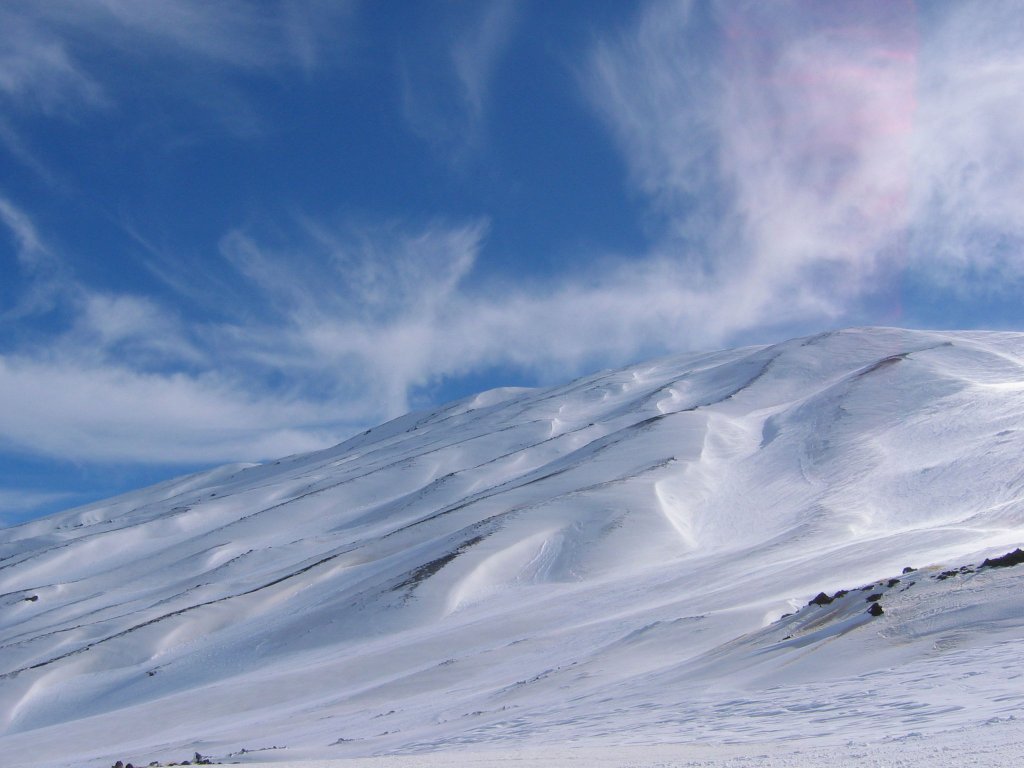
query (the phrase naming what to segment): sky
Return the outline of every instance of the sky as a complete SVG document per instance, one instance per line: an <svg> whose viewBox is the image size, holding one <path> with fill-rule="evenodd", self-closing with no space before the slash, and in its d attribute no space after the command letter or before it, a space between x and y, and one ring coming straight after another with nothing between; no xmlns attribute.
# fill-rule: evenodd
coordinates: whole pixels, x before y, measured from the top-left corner
<svg viewBox="0 0 1024 768"><path fill-rule="evenodd" d="M856 325L1024 330L1024 2L912 2L908 0L664 2L502 0L446 3L379 0L6 0L0 4L0 524L9 524L215 465L259 461L321 448L383 421L496 386L539 386L664 354L775 341L828 328Z"/></svg>

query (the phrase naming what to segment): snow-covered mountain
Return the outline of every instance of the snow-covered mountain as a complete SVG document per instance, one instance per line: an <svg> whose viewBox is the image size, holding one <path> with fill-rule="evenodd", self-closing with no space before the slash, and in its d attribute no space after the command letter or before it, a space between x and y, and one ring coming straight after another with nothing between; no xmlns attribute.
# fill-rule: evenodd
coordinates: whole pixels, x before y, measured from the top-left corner
<svg viewBox="0 0 1024 768"><path fill-rule="evenodd" d="M115 759L170 760L200 752L218 757L347 756L473 747L767 740L782 736L901 738L956 729L1001 728L1024 703L1019 661L1024 651L1024 568L979 567L982 560L1024 545L1024 334L856 329L759 347L673 357L602 373L548 390L492 390L428 413L402 417L327 450L261 465L220 468L0 531L0 754L4 765L108 765Z"/></svg>

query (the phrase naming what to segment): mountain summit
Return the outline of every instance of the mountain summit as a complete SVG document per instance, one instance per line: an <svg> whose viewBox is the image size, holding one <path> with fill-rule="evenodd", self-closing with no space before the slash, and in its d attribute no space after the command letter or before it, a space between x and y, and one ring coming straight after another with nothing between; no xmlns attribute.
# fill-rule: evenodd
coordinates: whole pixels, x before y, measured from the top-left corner
<svg viewBox="0 0 1024 768"><path fill-rule="evenodd" d="M764 740L797 734L838 740L868 729L877 737L944 731L1012 718L1024 699L1024 689L1004 672L1024 651L1020 568L980 564L1024 544L1024 334L852 329L767 346L671 357L598 374L550 390L499 389L384 424L331 449L256 466L227 466L0 531L0 754L15 765L105 765L125 755L167 760L197 751L224 758L277 748L292 756L330 757L522 744Z"/></svg>

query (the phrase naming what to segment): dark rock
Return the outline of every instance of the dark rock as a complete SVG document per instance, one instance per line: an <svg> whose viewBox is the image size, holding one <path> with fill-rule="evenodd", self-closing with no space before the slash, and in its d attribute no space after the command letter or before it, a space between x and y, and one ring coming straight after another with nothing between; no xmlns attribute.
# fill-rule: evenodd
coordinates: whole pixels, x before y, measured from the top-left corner
<svg viewBox="0 0 1024 768"><path fill-rule="evenodd" d="M869 614L875 617L880 616L884 614L882 607L879 602L874 602L868 610Z"/></svg>
<svg viewBox="0 0 1024 768"><path fill-rule="evenodd" d="M935 577L938 580L944 580L948 578L961 575L958 570L948 570L942 572Z"/></svg>
<svg viewBox="0 0 1024 768"><path fill-rule="evenodd" d="M1024 563L1024 552L1019 547L1017 549L1004 555L999 557L986 559L982 564L982 567L1009 567Z"/></svg>
<svg viewBox="0 0 1024 768"><path fill-rule="evenodd" d="M866 598L867 602L875 603L883 597L882 593L873 593Z"/></svg>
<svg viewBox="0 0 1024 768"><path fill-rule="evenodd" d="M392 588L392 592L407 588L414 588L424 581L438 572L446 565L468 549L483 541L486 536L478 535L467 540L450 552L416 568L407 574L407 578Z"/></svg>
<svg viewBox="0 0 1024 768"><path fill-rule="evenodd" d="M833 599L839 599L843 597L848 594L848 590L842 589L836 592L833 596Z"/></svg>
<svg viewBox="0 0 1024 768"><path fill-rule="evenodd" d="M24 598L24 601L29 602L35 602L39 599L38 595L33 595Z"/></svg>
<svg viewBox="0 0 1024 768"><path fill-rule="evenodd" d="M900 579L894 578L890 579L887 583L887 588L891 588L895 586L900 583Z"/></svg>
<svg viewBox="0 0 1024 768"><path fill-rule="evenodd" d="M124 763L120 760L119 760L115 762L115 764L111 767L114 768L124 768Z"/></svg>
<svg viewBox="0 0 1024 768"><path fill-rule="evenodd" d="M903 575L914 572L918 569L908 566L903 568L902 573Z"/></svg>
<svg viewBox="0 0 1024 768"><path fill-rule="evenodd" d="M814 605L823 606L832 603L834 599L823 592L820 592L819 594L809 601L808 605Z"/></svg>

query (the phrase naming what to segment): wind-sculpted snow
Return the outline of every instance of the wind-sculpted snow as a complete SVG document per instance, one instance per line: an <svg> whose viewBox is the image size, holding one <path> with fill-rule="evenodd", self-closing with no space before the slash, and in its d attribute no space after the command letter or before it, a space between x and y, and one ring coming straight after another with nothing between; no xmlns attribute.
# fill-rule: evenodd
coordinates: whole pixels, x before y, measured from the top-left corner
<svg viewBox="0 0 1024 768"><path fill-rule="evenodd" d="M475 746L767 739L800 734L841 741L857 728L882 736L942 731L1011 716L1024 701L1024 679L1004 673L1019 658L1024 620L1018 601L1024 567L978 568L939 580L931 576L1013 550L1024 542L1024 335L861 329L825 334L778 345L668 358L596 375L550 390L495 389L428 413L407 415L327 450L271 463L220 468L0 531L0 749L5 765L109 765L115 758L178 759L194 750L219 756L277 746L287 755L334 757ZM856 589L897 578L900 587L882 587L875 617ZM827 605L806 605L815 594L847 592Z"/></svg>

